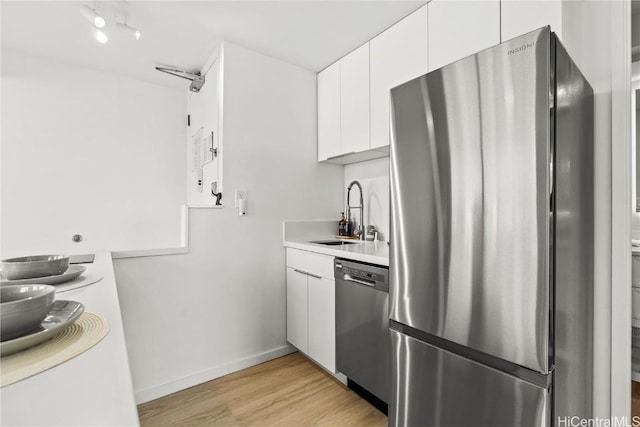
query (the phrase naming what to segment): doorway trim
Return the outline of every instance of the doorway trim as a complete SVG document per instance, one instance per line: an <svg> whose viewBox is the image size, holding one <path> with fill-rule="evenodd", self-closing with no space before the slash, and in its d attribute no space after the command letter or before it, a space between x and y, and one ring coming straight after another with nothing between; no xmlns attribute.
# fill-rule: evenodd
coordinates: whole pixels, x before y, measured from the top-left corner
<svg viewBox="0 0 640 427"><path fill-rule="evenodd" d="M631 248L630 240L631 236L632 195L631 138L631 98L631 1L611 1L612 12L611 115L611 242L611 392L611 417L630 417L631 413Z"/></svg>

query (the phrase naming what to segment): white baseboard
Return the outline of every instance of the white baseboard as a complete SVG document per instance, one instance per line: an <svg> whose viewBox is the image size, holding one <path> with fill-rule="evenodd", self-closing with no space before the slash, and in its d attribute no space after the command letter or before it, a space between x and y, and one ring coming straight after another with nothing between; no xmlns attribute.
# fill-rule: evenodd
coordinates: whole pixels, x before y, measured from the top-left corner
<svg viewBox="0 0 640 427"><path fill-rule="evenodd" d="M135 391L135 396L136 404L141 404L196 385L218 378L243 369L277 358L298 351L290 345L286 345L281 347L228 363L210 368L169 382L145 389Z"/></svg>

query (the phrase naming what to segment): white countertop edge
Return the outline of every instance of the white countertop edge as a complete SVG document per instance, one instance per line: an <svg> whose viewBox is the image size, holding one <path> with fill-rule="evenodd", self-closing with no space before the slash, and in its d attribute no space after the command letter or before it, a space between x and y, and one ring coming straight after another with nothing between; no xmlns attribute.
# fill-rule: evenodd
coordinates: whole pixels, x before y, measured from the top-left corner
<svg viewBox="0 0 640 427"><path fill-rule="evenodd" d="M341 258L364 262L385 266L389 266L389 258L384 256L374 255L348 251L334 247L311 243L307 241L299 241L285 240L282 244L286 247L313 252ZM382 241L376 242L359 242L359 244L366 245L387 245L387 243ZM330 238L326 238L310 239L308 240L330 240Z"/></svg>
<svg viewBox="0 0 640 427"><path fill-rule="evenodd" d="M94 263L85 264L89 273L102 276L102 280L87 286L66 291L61 298L83 303L87 312L95 313L103 318L109 330L105 337L93 347L61 364L2 388L0 403L1 424L16 426L84 426L89 425L116 426L139 426L139 421L135 401L133 386L112 260L108 251L97 251ZM33 410L34 402L38 402L38 410Z"/></svg>
<svg viewBox="0 0 640 427"><path fill-rule="evenodd" d="M112 259L134 258L141 257L172 255L184 254L189 253L189 248L186 246L179 247L137 250L112 251L111 254Z"/></svg>

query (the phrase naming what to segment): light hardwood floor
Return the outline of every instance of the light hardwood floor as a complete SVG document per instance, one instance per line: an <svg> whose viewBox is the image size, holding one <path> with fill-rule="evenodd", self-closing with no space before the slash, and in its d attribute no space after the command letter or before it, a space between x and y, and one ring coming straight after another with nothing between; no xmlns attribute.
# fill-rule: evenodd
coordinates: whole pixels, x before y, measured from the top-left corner
<svg viewBox="0 0 640 427"><path fill-rule="evenodd" d="M356 394L299 353L289 355L243 370L138 406L138 410L141 426L333 426L387 426L387 417Z"/></svg>

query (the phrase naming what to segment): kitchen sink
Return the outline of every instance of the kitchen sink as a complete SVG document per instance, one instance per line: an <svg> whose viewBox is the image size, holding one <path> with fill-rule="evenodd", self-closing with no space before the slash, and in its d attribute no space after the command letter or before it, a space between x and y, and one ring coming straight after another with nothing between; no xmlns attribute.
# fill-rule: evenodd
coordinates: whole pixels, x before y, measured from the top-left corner
<svg viewBox="0 0 640 427"><path fill-rule="evenodd" d="M322 241L311 241L310 243L326 245L331 246L337 246L353 244L357 244L358 242L351 241L331 240L324 240Z"/></svg>

